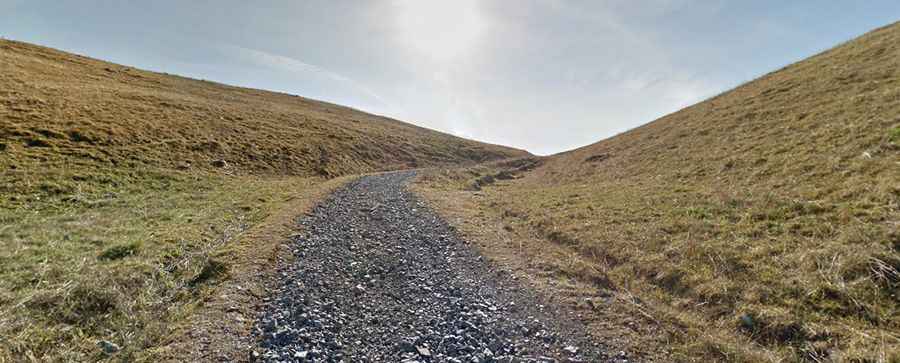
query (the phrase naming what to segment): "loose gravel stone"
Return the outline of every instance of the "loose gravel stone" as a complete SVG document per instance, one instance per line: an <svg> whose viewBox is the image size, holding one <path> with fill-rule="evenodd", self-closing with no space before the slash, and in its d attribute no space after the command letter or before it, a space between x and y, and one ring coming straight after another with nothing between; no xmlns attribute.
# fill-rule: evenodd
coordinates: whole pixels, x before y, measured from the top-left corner
<svg viewBox="0 0 900 363"><path fill-rule="evenodd" d="M565 319L563 314L541 304L539 299L514 280L496 271L457 235L451 227L405 188L415 172L398 172L360 178L337 191L300 221L304 232L294 236L295 261L283 267L281 285L273 288L268 304L259 318L255 332L260 343L251 359L272 362L589 362L610 361L604 350L585 336L580 325Z"/></svg>

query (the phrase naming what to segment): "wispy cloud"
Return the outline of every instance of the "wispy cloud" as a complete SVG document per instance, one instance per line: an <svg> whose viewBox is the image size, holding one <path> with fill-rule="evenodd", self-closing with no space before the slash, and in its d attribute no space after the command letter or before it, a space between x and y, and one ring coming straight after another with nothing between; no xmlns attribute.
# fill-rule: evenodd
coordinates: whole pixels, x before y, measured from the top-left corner
<svg viewBox="0 0 900 363"><path fill-rule="evenodd" d="M249 48L233 45L221 45L220 47L227 52L245 61L262 66L293 74L309 75L313 75L326 78L345 85L371 98L381 105L387 107L389 103L383 98L369 88L352 79L322 67L304 62L298 59Z"/></svg>

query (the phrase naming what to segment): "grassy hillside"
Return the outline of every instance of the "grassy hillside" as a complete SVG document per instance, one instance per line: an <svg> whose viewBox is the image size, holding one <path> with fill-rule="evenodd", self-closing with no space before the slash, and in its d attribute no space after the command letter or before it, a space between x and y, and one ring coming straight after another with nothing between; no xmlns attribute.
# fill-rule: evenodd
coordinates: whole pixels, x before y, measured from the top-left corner
<svg viewBox="0 0 900 363"><path fill-rule="evenodd" d="M894 24L630 131L592 145L544 159L543 165L512 180L499 180L471 197L485 214L476 218L501 220L509 231L529 230L541 236L544 246L533 246L529 255L563 280L581 281L638 297L649 310L653 321L665 323L673 337L674 357L681 360L794 361L900 361L900 131L900 25ZM444 193L456 187L474 188L472 181L505 169L497 164L465 171L437 173L423 179L427 191ZM540 253L565 248L571 258Z"/></svg>
<svg viewBox="0 0 900 363"><path fill-rule="evenodd" d="M228 86L139 70L18 42L2 41L0 45L0 90L0 135L6 155L24 162L35 158L43 162L99 163L103 166L157 166L173 168L208 168L212 161L223 160L237 173L262 172L301 175L336 175L414 166L428 166L465 161L483 161L522 153L515 150L471 141L343 107L290 95Z"/></svg>
<svg viewBox="0 0 900 363"><path fill-rule="evenodd" d="M213 297L216 286L229 279L250 280L240 290L249 292L264 282L242 275L250 261L271 261L291 222L284 210L299 214L333 186L332 177L390 169L470 163L525 154L517 150L470 141L355 110L295 96L229 86L139 70L19 42L0 40L0 360L83 361L104 358L97 340L108 340L124 349L115 356L124 360L148 358L202 302ZM269 236L260 241L246 236Z"/></svg>

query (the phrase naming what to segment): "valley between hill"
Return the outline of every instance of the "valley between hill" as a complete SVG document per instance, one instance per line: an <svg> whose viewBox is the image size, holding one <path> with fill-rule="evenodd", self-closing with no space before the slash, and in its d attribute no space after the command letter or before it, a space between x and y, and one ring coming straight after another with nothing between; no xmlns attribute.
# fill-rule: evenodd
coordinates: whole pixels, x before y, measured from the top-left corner
<svg viewBox="0 0 900 363"><path fill-rule="evenodd" d="M649 361L900 361L900 25L896 23L640 127L592 145L548 157L534 157L524 151L467 140L343 107L295 96L229 86L140 70L15 41L0 42L0 361L145 361L197 359L249 360L262 343L270 355L303 354L297 341L278 341L277 334L313 334L316 354L332 349L338 325L306 327L307 319L273 326L271 317L287 313L309 296L330 300L311 284L309 294L284 286L306 286L305 273L332 273L352 279L360 272L339 262L353 260L375 270L404 251L370 262L367 253L383 257L387 240L418 247L437 263L382 276L384 283L400 286L429 273L452 288L471 289L457 301L401 287L415 299L394 301L416 318L373 322L386 329L399 320L434 331L405 346L368 342L351 348L383 357L432 360L432 350L449 358L460 352L441 345L440 332L470 347L516 356L538 350L527 336L509 335L511 350L483 332L505 325L486 312L456 331L431 318L458 307L465 313L506 295L471 297L511 279L536 302L546 297L551 310L568 312L563 326L590 334L594 342L628 351L620 356ZM358 177L384 171L421 168L412 190L431 206L428 213L407 210L406 193L389 177ZM369 233L357 242L371 250L334 249L348 224L333 223L344 216ZM460 288L460 276L486 268L508 276ZM351 304L353 296L341 290L338 313L373 313L378 307ZM424 229L408 236L387 222L361 219L365 215L396 220ZM433 270L454 250L479 261ZM580 359L578 351L555 341L543 351ZM386 211L358 209L377 198L392 199ZM460 233L448 242L433 235L455 230ZM304 241L323 255L300 253ZM397 233L376 238L371 234L389 229ZM414 301L424 301L417 315ZM469 357L488 354L464 351Z"/></svg>

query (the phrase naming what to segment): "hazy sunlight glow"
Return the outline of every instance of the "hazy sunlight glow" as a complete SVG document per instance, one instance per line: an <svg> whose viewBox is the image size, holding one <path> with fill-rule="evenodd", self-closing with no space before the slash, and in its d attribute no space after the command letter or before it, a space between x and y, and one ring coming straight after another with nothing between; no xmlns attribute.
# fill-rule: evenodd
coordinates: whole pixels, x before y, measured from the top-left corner
<svg viewBox="0 0 900 363"><path fill-rule="evenodd" d="M420 57L425 57L439 63L451 61L467 54L473 50L484 32L486 25L485 19L476 0L441 1L421 0L398 0L393 3L394 18L398 40Z"/></svg>

